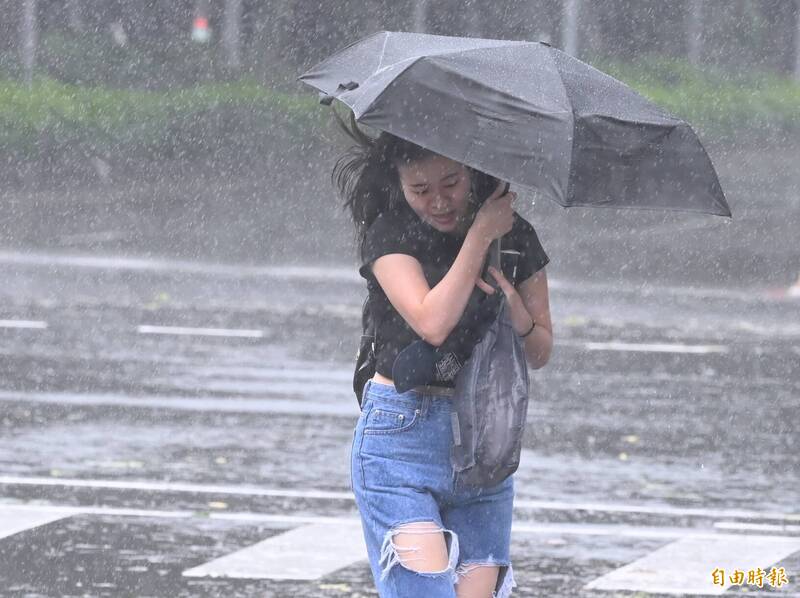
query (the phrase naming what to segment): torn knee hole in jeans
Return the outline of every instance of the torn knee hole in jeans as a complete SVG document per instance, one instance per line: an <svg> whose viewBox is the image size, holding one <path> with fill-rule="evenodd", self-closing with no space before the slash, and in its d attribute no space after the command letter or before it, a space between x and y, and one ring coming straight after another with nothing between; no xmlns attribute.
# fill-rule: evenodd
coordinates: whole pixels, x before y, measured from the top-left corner
<svg viewBox="0 0 800 598"><path fill-rule="evenodd" d="M488 562L466 563L462 563L456 571L458 578L468 577L470 572L477 568L491 566L498 567L498 579L492 594L492 598L506 598L510 596L512 588L517 586L513 576L513 569L510 563L506 564L487 561Z"/></svg>
<svg viewBox="0 0 800 598"><path fill-rule="evenodd" d="M457 575L454 568L459 556L458 536L451 530L445 529L432 522L410 522L410 524L401 524L390 529L385 534L381 551L380 563L386 562L381 574L381 579L385 579L392 567L398 563L405 568L419 575L441 575L449 572L453 584L457 581ZM421 554L422 546L413 545L401 546L395 543L394 537L399 534L437 534L443 533L447 545L448 563L446 567L439 571L427 571L414 568L414 563L435 558L429 554ZM423 525L414 527L414 523Z"/></svg>
<svg viewBox="0 0 800 598"><path fill-rule="evenodd" d="M499 567L503 566L496 563L490 562L484 563L463 563L458 567L457 572L460 577L467 577L474 569L482 567Z"/></svg>

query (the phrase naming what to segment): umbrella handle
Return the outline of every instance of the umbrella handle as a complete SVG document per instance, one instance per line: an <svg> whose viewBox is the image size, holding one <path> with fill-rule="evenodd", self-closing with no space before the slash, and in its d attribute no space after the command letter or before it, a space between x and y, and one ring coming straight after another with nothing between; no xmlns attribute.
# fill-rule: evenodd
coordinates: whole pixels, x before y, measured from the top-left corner
<svg viewBox="0 0 800 598"><path fill-rule="evenodd" d="M494 267L498 271L502 271L501 252L501 238L497 238L491 242L488 252L487 259L487 267L490 266ZM488 269L484 271L485 276L484 280L496 290L499 290L499 284L494 277L489 272L488 274ZM505 187L500 196L507 194L510 187L510 183L506 182Z"/></svg>
<svg viewBox="0 0 800 598"><path fill-rule="evenodd" d="M488 267L490 266L494 267L497 271L501 271L501 264L500 239L495 239L490 244L483 275L483 280L497 291L500 287L498 282L492 274L488 272Z"/></svg>
<svg viewBox="0 0 800 598"><path fill-rule="evenodd" d="M501 268L501 239L498 238L491 242L489 249L488 254L489 265L500 271Z"/></svg>

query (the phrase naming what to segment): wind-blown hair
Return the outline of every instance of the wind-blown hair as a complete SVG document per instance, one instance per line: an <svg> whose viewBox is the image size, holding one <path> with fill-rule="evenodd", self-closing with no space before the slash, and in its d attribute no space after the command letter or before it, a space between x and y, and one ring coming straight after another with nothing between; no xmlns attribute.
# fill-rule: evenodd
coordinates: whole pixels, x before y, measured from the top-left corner
<svg viewBox="0 0 800 598"><path fill-rule="evenodd" d="M372 137L360 129L351 110L349 126L333 109L332 112L343 132L356 143L336 160L331 176L331 180L343 204L341 209L349 211L355 226L355 236L359 251L363 246L366 232L380 213L399 210L405 204L397 167L438 155L432 151L387 132L380 132L377 137Z"/></svg>

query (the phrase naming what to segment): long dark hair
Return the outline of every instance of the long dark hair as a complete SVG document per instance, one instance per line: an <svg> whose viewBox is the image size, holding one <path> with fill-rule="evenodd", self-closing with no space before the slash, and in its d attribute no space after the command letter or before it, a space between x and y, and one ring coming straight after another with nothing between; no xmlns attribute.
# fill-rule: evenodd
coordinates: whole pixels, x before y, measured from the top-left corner
<svg viewBox="0 0 800 598"><path fill-rule="evenodd" d="M355 227L356 246L361 250L366 232L380 213L400 211L404 206L405 201L400 183L397 167L436 156L434 152L387 132L381 132L375 137L370 136L359 127L353 113L349 111L350 123L345 123L336 111L332 110L334 117L345 134L356 143L336 160L331 176L331 180L342 202L342 210L349 210Z"/></svg>

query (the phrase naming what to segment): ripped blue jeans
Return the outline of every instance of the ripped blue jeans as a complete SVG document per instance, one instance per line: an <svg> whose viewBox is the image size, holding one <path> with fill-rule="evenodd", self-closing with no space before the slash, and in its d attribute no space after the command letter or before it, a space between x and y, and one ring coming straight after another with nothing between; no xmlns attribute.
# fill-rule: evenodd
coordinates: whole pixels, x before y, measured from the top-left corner
<svg viewBox="0 0 800 598"><path fill-rule="evenodd" d="M450 414L452 397L415 390L399 393L394 387L369 380L364 389L361 414L354 431L351 452L351 483L360 515L372 573L380 596L384 598L416 597L455 598L455 584L474 567L481 565L496 565L500 570L492 598L507 598L515 584L509 554L514 491L513 475L493 488L456 491L450 457L452 435ZM431 571L414 566L416 547L406 540L401 547L393 541L397 533L439 533L443 533L448 555L447 568ZM413 528L401 529L403 524L428 522L428 529Z"/></svg>

